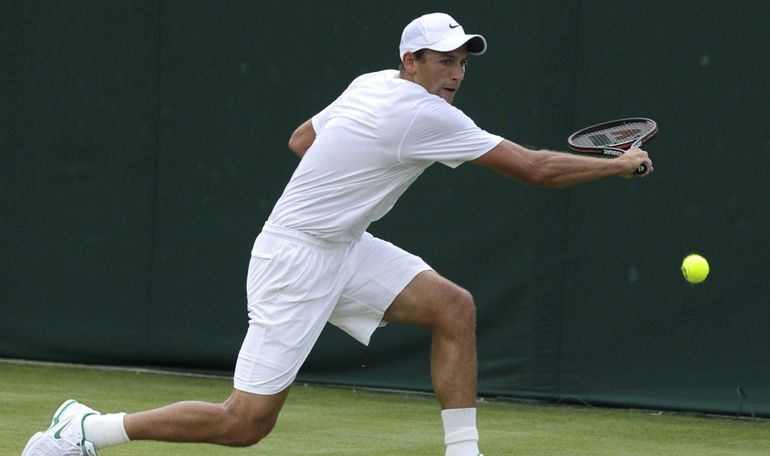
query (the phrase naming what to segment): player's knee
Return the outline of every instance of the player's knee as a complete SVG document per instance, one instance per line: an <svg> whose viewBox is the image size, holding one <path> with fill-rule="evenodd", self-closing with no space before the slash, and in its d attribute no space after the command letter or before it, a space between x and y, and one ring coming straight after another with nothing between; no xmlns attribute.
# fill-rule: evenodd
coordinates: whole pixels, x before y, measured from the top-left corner
<svg viewBox="0 0 770 456"><path fill-rule="evenodd" d="M443 324L461 328L464 330L471 328L475 328L476 308L472 294L467 290L458 286L453 286L452 290L449 294L444 308L442 312L443 317Z"/></svg>
<svg viewBox="0 0 770 456"><path fill-rule="evenodd" d="M277 419L277 415L268 415L264 416L258 415L232 415L228 421L229 437L227 443L228 446L239 447L248 447L256 444L270 434L276 423Z"/></svg>
<svg viewBox="0 0 770 456"><path fill-rule="evenodd" d="M256 444L267 436L272 430L275 424L275 421L269 422L259 421L261 422L250 422L236 432L232 434L230 444L228 445L236 447L248 447Z"/></svg>
<svg viewBox="0 0 770 456"><path fill-rule="evenodd" d="M460 289L458 301L458 311L461 317L468 321L471 324L475 326L476 312L476 307L475 302L471 293L464 289Z"/></svg>

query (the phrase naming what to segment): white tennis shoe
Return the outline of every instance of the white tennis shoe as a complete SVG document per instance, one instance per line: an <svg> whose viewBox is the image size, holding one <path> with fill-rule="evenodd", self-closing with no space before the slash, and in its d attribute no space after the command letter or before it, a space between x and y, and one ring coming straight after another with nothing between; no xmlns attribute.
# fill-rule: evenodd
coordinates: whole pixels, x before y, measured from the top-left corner
<svg viewBox="0 0 770 456"><path fill-rule="evenodd" d="M51 424L47 430L35 434L30 438L22 452L22 456L98 456L96 449L92 443L86 440L83 429L83 423L86 417L100 414L92 409L74 400L67 400L59 407L52 417Z"/></svg>

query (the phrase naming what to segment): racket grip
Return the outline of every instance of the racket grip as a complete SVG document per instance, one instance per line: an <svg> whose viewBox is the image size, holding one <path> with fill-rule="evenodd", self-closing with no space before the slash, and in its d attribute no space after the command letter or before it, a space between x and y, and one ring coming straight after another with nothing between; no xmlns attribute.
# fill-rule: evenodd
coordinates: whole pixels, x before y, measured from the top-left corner
<svg viewBox="0 0 770 456"><path fill-rule="evenodd" d="M646 162L642 162L644 163L640 164L635 172L635 174L640 175L644 175L647 171L647 166ZM640 147L643 143L642 137L632 144L631 148L633 148Z"/></svg>

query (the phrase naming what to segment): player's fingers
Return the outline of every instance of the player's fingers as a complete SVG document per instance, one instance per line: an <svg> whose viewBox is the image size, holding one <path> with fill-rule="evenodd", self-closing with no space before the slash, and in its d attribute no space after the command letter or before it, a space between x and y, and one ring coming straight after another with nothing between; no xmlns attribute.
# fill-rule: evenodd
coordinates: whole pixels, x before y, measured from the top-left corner
<svg viewBox="0 0 770 456"><path fill-rule="evenodd" d="M651 160L647 159L648 160L643 160L639 165L638 171L636 174L640 177L644 177L648 175L654 171L654 168L652 164Z"/></svg>
<svg viewBox="0 0 770 456"><path fill-rule="evenodd" d="M644 171L642 177L646 176L653 172L653 168L651 162L647 161L644 161L642 166L643 166Z"/></svg>
<svg viewBox="0 0 770 456"><path fill-rule="evenodd" d="M632 156L636 159L637 167L632 176L635 177L644 177L653 172L654 168L647 152L637 147L633 147L626 153Z"/></svg>

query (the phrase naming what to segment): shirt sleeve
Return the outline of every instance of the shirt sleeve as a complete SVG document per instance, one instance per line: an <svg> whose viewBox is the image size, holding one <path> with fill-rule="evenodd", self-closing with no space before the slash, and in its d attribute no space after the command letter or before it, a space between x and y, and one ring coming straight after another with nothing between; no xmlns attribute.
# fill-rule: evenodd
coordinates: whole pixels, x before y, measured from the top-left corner
<svg viewBox="0 0 770 456"><path fill-rule="evenodd" d="M478 127L466 114L441 99L437 99L425 104L415 116L411 126L405 135L400 152L401 161L415 160L428 161L437 161L450 167L455 168L464 162L476 159L496 146L504 139L500 136L489 133Z"/></svg>
<svg viewBox="0 0 770 456"><path fill-rule="evenodd" d="M328 118L329 113L337 103L339 98L333 102L326 107L311 118L311 122L314 130L316 133L320 132Z"/></svg>
<svg viewBox="0 0 770 456"><path fill-rule="evenodd" d="M355 87L357 83L369 75L361 75L352 81L348 87L331 103L311 118L311 122L315 132L318 133L322 129L328 118L329 114L333 109L348 92Z"/></svg>

